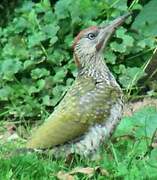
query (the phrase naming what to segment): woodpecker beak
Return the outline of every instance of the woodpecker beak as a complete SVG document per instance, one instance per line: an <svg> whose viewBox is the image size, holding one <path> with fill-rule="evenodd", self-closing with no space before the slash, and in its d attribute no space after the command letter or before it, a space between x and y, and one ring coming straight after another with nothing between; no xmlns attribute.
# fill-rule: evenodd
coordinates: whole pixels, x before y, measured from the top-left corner
<svg viewBox="0 0 157 180"><path fill-rule="evenodd" d="M109 24L103 27L98 27L100 28L99 41L97 45L96 46L97 51L101 50L102 48L103 50L106 45L108 41L111 36L119 26L123 24L127 18L132 14L130 13L127 14L122 16L121 16L116 19Z"/></svg>

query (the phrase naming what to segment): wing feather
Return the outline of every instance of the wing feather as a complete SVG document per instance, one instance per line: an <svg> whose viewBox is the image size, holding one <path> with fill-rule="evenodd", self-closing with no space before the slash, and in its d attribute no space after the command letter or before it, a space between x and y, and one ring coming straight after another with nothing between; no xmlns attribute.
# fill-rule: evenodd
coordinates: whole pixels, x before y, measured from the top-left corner
<svg viewBox="0 0 157 180"><path fill-rule="evenodd" d="M106 119L109 114L111 105L113 101L117 99L117 97L113 98L111 94L115 94L115 88L107 87L101 88L97 88L95 83L92 78L80 78L76 80L74 84L68 92L52 114L44 124L39 127L37 131L33 134L32 138L28 141L27 146L29 148L49 148L54 146L63 144L80 136L84 134L92 124L96 123L100 123ZM111 96L113 100L110 100Z"/></svg>

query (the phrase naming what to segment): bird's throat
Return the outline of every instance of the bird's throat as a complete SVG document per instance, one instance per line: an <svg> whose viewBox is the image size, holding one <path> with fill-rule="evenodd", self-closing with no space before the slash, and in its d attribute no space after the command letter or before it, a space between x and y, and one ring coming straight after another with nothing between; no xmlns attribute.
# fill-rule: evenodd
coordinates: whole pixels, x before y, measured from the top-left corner
<svg viewBox="0 0 157 180"><path fill-rule="evenodd" d="M83 58L81 57L75 56L75 61L78 68L78 76L87 76L92 77L95 81L99 81L104 82L111 80L111 77L113 77L111 73L106 65L105 61L104 63L103 55L98 54L94 54L92 55L87 55L87 56Z"/></svg>

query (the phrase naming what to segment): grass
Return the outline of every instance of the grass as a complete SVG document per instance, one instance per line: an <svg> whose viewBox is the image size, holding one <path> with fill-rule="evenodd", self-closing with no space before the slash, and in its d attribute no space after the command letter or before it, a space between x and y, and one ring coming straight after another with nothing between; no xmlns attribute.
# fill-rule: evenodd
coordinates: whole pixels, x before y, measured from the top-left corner
<svg viewBox="0 0 157 180"><path fill-rule="evenodd" d="M157 125L155 123L157 120L157 111L155 107L148 107L141 110L136 113L131 117L125 117L120 124L111 140L107 144L102 146L98 152L99 158L93 161L89 158L86 158L74 156L73 160L56 159L51 156L47 155L41 155L34 153L20 154L8 156L8 153L15 151L15 149L21 146L21 141L11 141L4 144L0 143L0 170L0 179L7 180L13 179L17 180L38 179L38 180L57 179L57 175L59 178L59 173L63 175L61 179L67 178L68 180L71 178L84 180L89 179L95 180L100 179L100 180L109 179L127 179L131 180L136 179L157 179L157 148L152 147L152 142L154 139L154 132L156 132ZM81 173L78 171L72 173L72 171L79 167L87 168L87 172L83 172ZM90 168L95 168L95 171L89 172ZM103 171L108 173L102 173Z"/></svg>

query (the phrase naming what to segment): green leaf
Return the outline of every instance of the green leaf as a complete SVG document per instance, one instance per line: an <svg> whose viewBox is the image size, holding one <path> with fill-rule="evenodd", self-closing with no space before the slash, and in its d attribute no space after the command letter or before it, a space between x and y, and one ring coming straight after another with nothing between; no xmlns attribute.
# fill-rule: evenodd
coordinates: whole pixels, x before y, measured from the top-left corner
<svg viewBox="0 0 157 180"><path fill-rule="evenodd" d="M111 47L113 51L123 53L126 51L126 46L122 43L112 42L111 44L110 42L110 47Z"/></svg>
<svg viewBox="0 0 157 180"><path fill-rule="evenodd" d="M64 78L66 74L66 72L62 69L58 69L57 67L58 71L57 69L55 76L54 74L53 79L54 83L63 82Z"/></svg>
<svg viewBox="0 0 157 180"><path fill-rule="evenodd" d="M143 6L142 8L142 5L137 3L138 4L134 4L134 6L130 9L133 10L142 10Z"/></svg>
<svg viewBox="0 0 157 180"><path fill-rule="evenodd" d="M120 28L116 31L116 37L120 38L124 41L122 41L123 45L128 47L132 47L133 45L134 40L132 36L131 38L131 36L126 34L126 29L122 27Z"/></svg>
<svg viewBox="0 0 157 180"><path fill-rule="evenodd" d="M132 28L138 30L140 32L144 33L148 36L157 36L157 30L156 32L157 26L157 17L156 19L157 13L156 14L157 10L157 2L156 0L152 0L150 1L146 4L138 15L135 19L135 20L132 25Z"/></svg>
<svg viewBox="0 0 157 180"><path fill-rule="evenodd" d="M127 4L127 0L120 1L118 0L119 1L114 1L113 4L111 3L113 6L113 7L122 11L127 11L127 7L128 9Z"/></svg>
<svg viewBox="0 0 157 180"><path fill-rule="evenodd" d="M68 17L69 17L68 9L70 4L72 1L70 0L62 0L58 1L55 5L55 13L58 19L64 19Z"/></svg>
<svg viewBox="0 0 157 180"><path fill-rule="evenodd" d="M41 42L47 39L46 35L42 32L36 32L36 33L30 36L29 35L28 44L29 48L34 47L32 46L40 45Z"/></svg>
<svg viewBox="0 0 157 180"><path fill-rule="evenodd" d="M48 95L44 95L46 96L42 97L43 105L50 106L52 106L51 99L50 101L50 96Z"/></svg>
<svg viewBox="0 0 157 180"><path fill-rule="evenodd" d="M55 65L61 65L61 63L65 58L64 53L63 55L64 52L59 50L55 50L53 53L48 55L48 61Z"/></svg>
<svg viewBox="0 0 157 180"><path fill-rule="evenodd" d="M13 80L14 74L18 73L21 69L22 71L22 63L17 59L9 59L2 61L2 63L0 65L0 75L2 75L2 78L6 80L10 80L9 81Z"/></svg>
<svg viewBox="0 0 157 180"><path fill-rule="evenodd" d="M155 107L151 106L150 107L146 107L141 109L135 113L134 112L133 116L124 118L121 122L116 130L115 135L116 136L132 135L139 139L140 138L149 138L149 142L150 141L154 133L157 128L156 119L157 121L157 110Z"/></svg>
<svg viewBox="0 0 157 180"><path fill-rule="evenodd" d="M38 79L42 77L49 76L50 74L50 73L47 69L43 68L37 68L31 71L31 75L33 79Z"/></svg>
<svg viewBox="0 0 157 180"><path fill-rule="evenodd" d="M134 122L133 118L134 120L134 116L132 117L126 117L122 119L120 124L118 126L114 135L114 136L118 136L131 135L133 132Z"/></svg>
<svg viewBox="0 0 157 180"><path fill-rule="evenodd" d="M55 44L58 40L58 38L59 37L55 36L51 38L50 41L51 45Z"/></svg>
<svg viewBox="0 0 157 180"><path fill-rule="evenodd" d="M139 79L143 76L145 75L145 74L141 68L135 67L131 68L130 67L126 68L125 72L122 72L122 75L120 75L119 79L120 83L124 86L123 87L127 88L131 86L134 86Z"/></svg>
<svg viewBox="0 0 157 180"><path fill-rule="evenodd" d="M134 46L133 45L134 40L131 36L127 35L126 34L124 38L123 39L123 44L124 42L125 46L130 47Z"/></svg>
<svg viewBox="0 0 157 180"><path fill-rule="evenodd" d="M39 90L42 90L45 86L45 80L41 79L37 81L37 86Z"/></svg>
<svg viewBox="0 0 157 180"><path fill-rule="evenodd" d="M42 30L48 38L52 38L56 37L56 35L59 29L59 26L58 26L54 24L48 24L44 26L43 25Z"/></svg>
<svg viewBox="0 0 157 180"><path fill-rule="evenodd" d="M26 88L28 89L28 93L31 95L33 93L37 93L41 91L43 88L44 90L45 84L45 80L41 79L40 78L37 82L32 85L30 85L27 87Z"/></svg>
<svg viewBox="0 0 157 180"><path fill-rule="evenodd" d="M29 14L28 17L29 22L33 25L37 25L37 16L34 9L32 9Z"/></svg>
<svg viewBox="0 0 157 180"><path fill-rule="evenodd" d="M36 12L41 13L46 12L50 10L51 10L51 8L50 1L48 0L43 0L39 3L36 3L35 7L36 11Z"/></svg>
<svg viewBox="0 0 157 180"><path fill-rule="evenodd" d="M71 34L67 36L66 36L64 41L69 48L73 47L72 46L72 44L73 38Z"/></svg>
<svg viewBox="0 0 157 180"><path fill-rule="evenodd" d="M12 88L8 86L4 86L4 87L0 89L0 100L3 101L7 101L13 92Z"/></svg>
<svg viewBox="0 0 157 180"><path fill-rule="evenodd" d="M116 56L112 51L108 49L108 51L107 49L104 56L106 61L106 62L111 64L115 64L116 60Z"/></svg>
<svg viewBox="0 0 157 180"><path fill-rule="evenodd" d="M65 89L65 87L61 85L59 85L54 87L53 86L52 93L53 91L53 96L54 96L51 101L52 105L55 106L59 101L62 97L63 92Z"/></svg>
<svg viewBox="0 0 157 180"><path fill-rule="evenodd" d="M150 177L154 178L152 177L156 178L157 176L157 170L156 172L157 164L157 149L156 148L152 150L151 153L149 160L148 158L147 161L148 165L147 163L148 166L147 167L149 171L150 175Z"/></svg>
<svg viewBox="0 0 157 180"><path fill-rule="evenodd" d="M35 63L31 60L26 60L24 63L24 69L26 69L30 67L33 67L31 66Z"/></svg>

